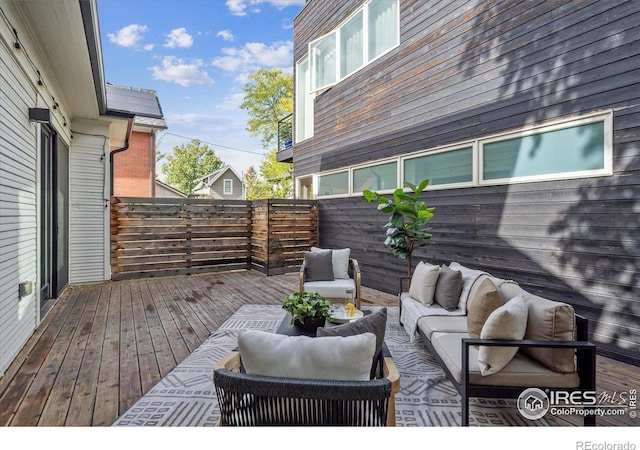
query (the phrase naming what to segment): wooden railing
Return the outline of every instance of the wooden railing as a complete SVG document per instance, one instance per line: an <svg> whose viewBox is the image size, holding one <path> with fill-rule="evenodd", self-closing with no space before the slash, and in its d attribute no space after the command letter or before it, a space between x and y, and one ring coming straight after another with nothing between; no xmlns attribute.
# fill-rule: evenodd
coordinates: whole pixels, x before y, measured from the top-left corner
<svg viewBox="0 0 640 450"><path fill-rule="evenodd" d="M317 208L314 201L288 200L242 201L195 199L128 198L113 197L111 201L111 262L112 280L204 273L254 268L269 275L295 271L301 264L304 250L317 243Z"/></svg>

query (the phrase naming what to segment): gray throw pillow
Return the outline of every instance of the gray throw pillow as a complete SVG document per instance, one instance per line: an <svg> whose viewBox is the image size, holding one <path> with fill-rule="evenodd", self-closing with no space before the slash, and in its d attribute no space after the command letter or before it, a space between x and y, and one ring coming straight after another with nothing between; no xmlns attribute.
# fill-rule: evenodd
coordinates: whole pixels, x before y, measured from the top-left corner
<svg viewBox="0 0 640 450"><path fill-rule="evenodd" d="M330 250L327 252L304 252L304 257L306 277L306 282L321 281L333 281L334 277L332 261L332 253Z"/></svg>
<svg viewBox="0 0 640 450"><path fill-rule="evenodd" d="M435 289L434 301L448 311L452 311L458 308L463 285L462 273L458 270L454 270L443 264L440 269L440 270Z"/></svg>
<svg viewBox="0 0 640 450"><path fill-rule="evenodd" d="M321 328L318 328L316 335L317 337L338 336L343 336L343 337L356 335L368 332L373 333L376 337L376 343L373 361L376 362L383 346L385 337L387 317L387 308L385 307L374 313L365 316L353 322L340 325ZM372 375L374 372L375 366L372 369Z"/></svg>

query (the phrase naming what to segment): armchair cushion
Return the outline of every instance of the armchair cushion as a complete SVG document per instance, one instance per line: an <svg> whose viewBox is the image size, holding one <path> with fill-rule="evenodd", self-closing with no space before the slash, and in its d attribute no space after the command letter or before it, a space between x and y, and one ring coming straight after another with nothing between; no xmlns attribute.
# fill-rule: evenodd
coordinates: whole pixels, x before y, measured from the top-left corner
<svg viewBox="0 0 640 450"><path fill-rule="evenodd" d="M332 260L333 268L334 279L349 279L349 268L350 248L338 249L324 249L316 247L311 247L311 252L316 253L331 252L332 256Z"/></svg>
<svg viewBox="0 0 640 450"><path fill-rule="evenodd" d="M303 286L303 290L309 292L316 292L324 297L331 299L344 299L346 295L346 290L352 290L351 297L355 299L356 291L356 282L352 279L336 279L332 281L325 281L305 282Z"/></svg>
<svg viewBox="0 0 640 450"><path fill-rule="evenodd" d="M306 281L334 281L334 276L332 258L332 253L330 249L328 252L304 252L304 261L306 269Z"/></svg>
<svg viewBox="0 0 640 450"><path fill-rule="evenodd" d="M347 337L333 336L320 339L303 336L288 336L257 330L241 330L238 335L238 347L241 360L247 374L305 379L328 380L365 381L370 379L371 363L375 350L376 338L373 333L365 333Z"/></svg>
<svg viewBox="0 0 640 450"><path fill-rule="evenodd" d="M515 297L503 305L492 312L487 319L482 329L480 336L481 339L496 339L519 340L523 339L526 331L527 324L528 308L525 300L521 297ZM480 346L478 354L478 362L480 371L483 376L491 375L499 371L511 361L519 349L518 347L504 347Z"/></svg>

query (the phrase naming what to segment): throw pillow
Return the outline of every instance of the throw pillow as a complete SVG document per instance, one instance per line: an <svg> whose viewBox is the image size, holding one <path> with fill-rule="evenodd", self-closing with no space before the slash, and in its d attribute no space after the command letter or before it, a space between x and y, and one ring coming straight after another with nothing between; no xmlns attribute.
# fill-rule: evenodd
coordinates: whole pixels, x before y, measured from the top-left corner
<svg viewBox="0 0 640 450"><path fill-rule="evenodd" d="M451 269L447 266L443 264L440 268L435 290L434 301L448 311L452 311L458 308L463 285L462 273L460 271Z"/></svg>
<svg viewBox="0 0 640 450"><path fill-rule="evenodd" d="M484 325L487 319L492 312L503 305L503 299L498 289L495 285L489 278L485 278L481 283L474 297L469 299L467 307L467 325L469 337L474 338L479 338Z"/></svg>
<svg viewBox="0 0 640 450"><path fill-rule="evenodd" d="M437 280L439 274L440 266L428 264L421 261L415 269L411 279L411 282L409 292L410 297L421 302L427 306L430 306L433 302Z"/></svg>
<svg viewBox="0 0 640 450"><path fill-rule="evenodd" d="M370 332L347 337L333 336L320 339L304 336L288 336L257 330L244 329L238 333L238 348L244 369L249 374L268 376L310 379L366 381L370 379L371 362L375 349L376 337Z"/></svg>
<svg viewBox="0 0 640 450"><path fill-rule="evenodd" d="M487 319L482 329L480 336L481 339L497 339L522 340L526 332L528 309L526 302L522 297L515 297L502 306L493 311ZM478 353L478 363L481 375L486 376L496 373L506 366L513 359L519 348L517 347L496 347L480 346Z"/></svg>
<svg viewBox="0 0 640 450"><path fill-rule="evenodd" d="M350 248L340 249L323 249L316 247L311 247L311 252L332 252L332 258L334 277L336 279L349 279L349 270Z"/></svg>
<svg viewBox="0 0 640 450"><path fill-rule="evenodd" d="M386 307L374 313L365 316L353 322L347 323L342 325L318 328L317 333L317 337L337 336L350 336L368 332L373 333L376 337L376 344L373 358L375 364L381 351L384 342L387 318L387 309Z"/></svg>
<svg viewBox="0 0 640 450"><path fill-rule="evenodd" d="M306 282L319 281L333 281L334 277L331 251L326 252L304 252L304 257L306 277Z"/></svg>

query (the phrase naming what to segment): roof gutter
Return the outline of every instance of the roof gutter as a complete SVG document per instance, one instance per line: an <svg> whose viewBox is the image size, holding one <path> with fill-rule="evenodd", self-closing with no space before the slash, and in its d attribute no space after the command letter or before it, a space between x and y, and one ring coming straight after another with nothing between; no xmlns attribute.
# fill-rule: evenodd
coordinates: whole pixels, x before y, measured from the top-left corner
<svg viewBox="0 0 640 450"><path fill-rule="evenodd" d="M107 109L106 94L106 90L104 76L104 69L102 53L97 5L97 0L78 0L82 17L92 71L95 90L98 104L99 114L104 115Z"/></svg>
<svg viewBox="0 0 640 450"><path fill-rule="evenodd" d="M124 146L120 148L114 150L110 152L110 197L114 195L114 158L115 154L126 151L129 147L131 135L132 135L135 116L129 117L127 125L127 131L125 139Z"/></svg>

